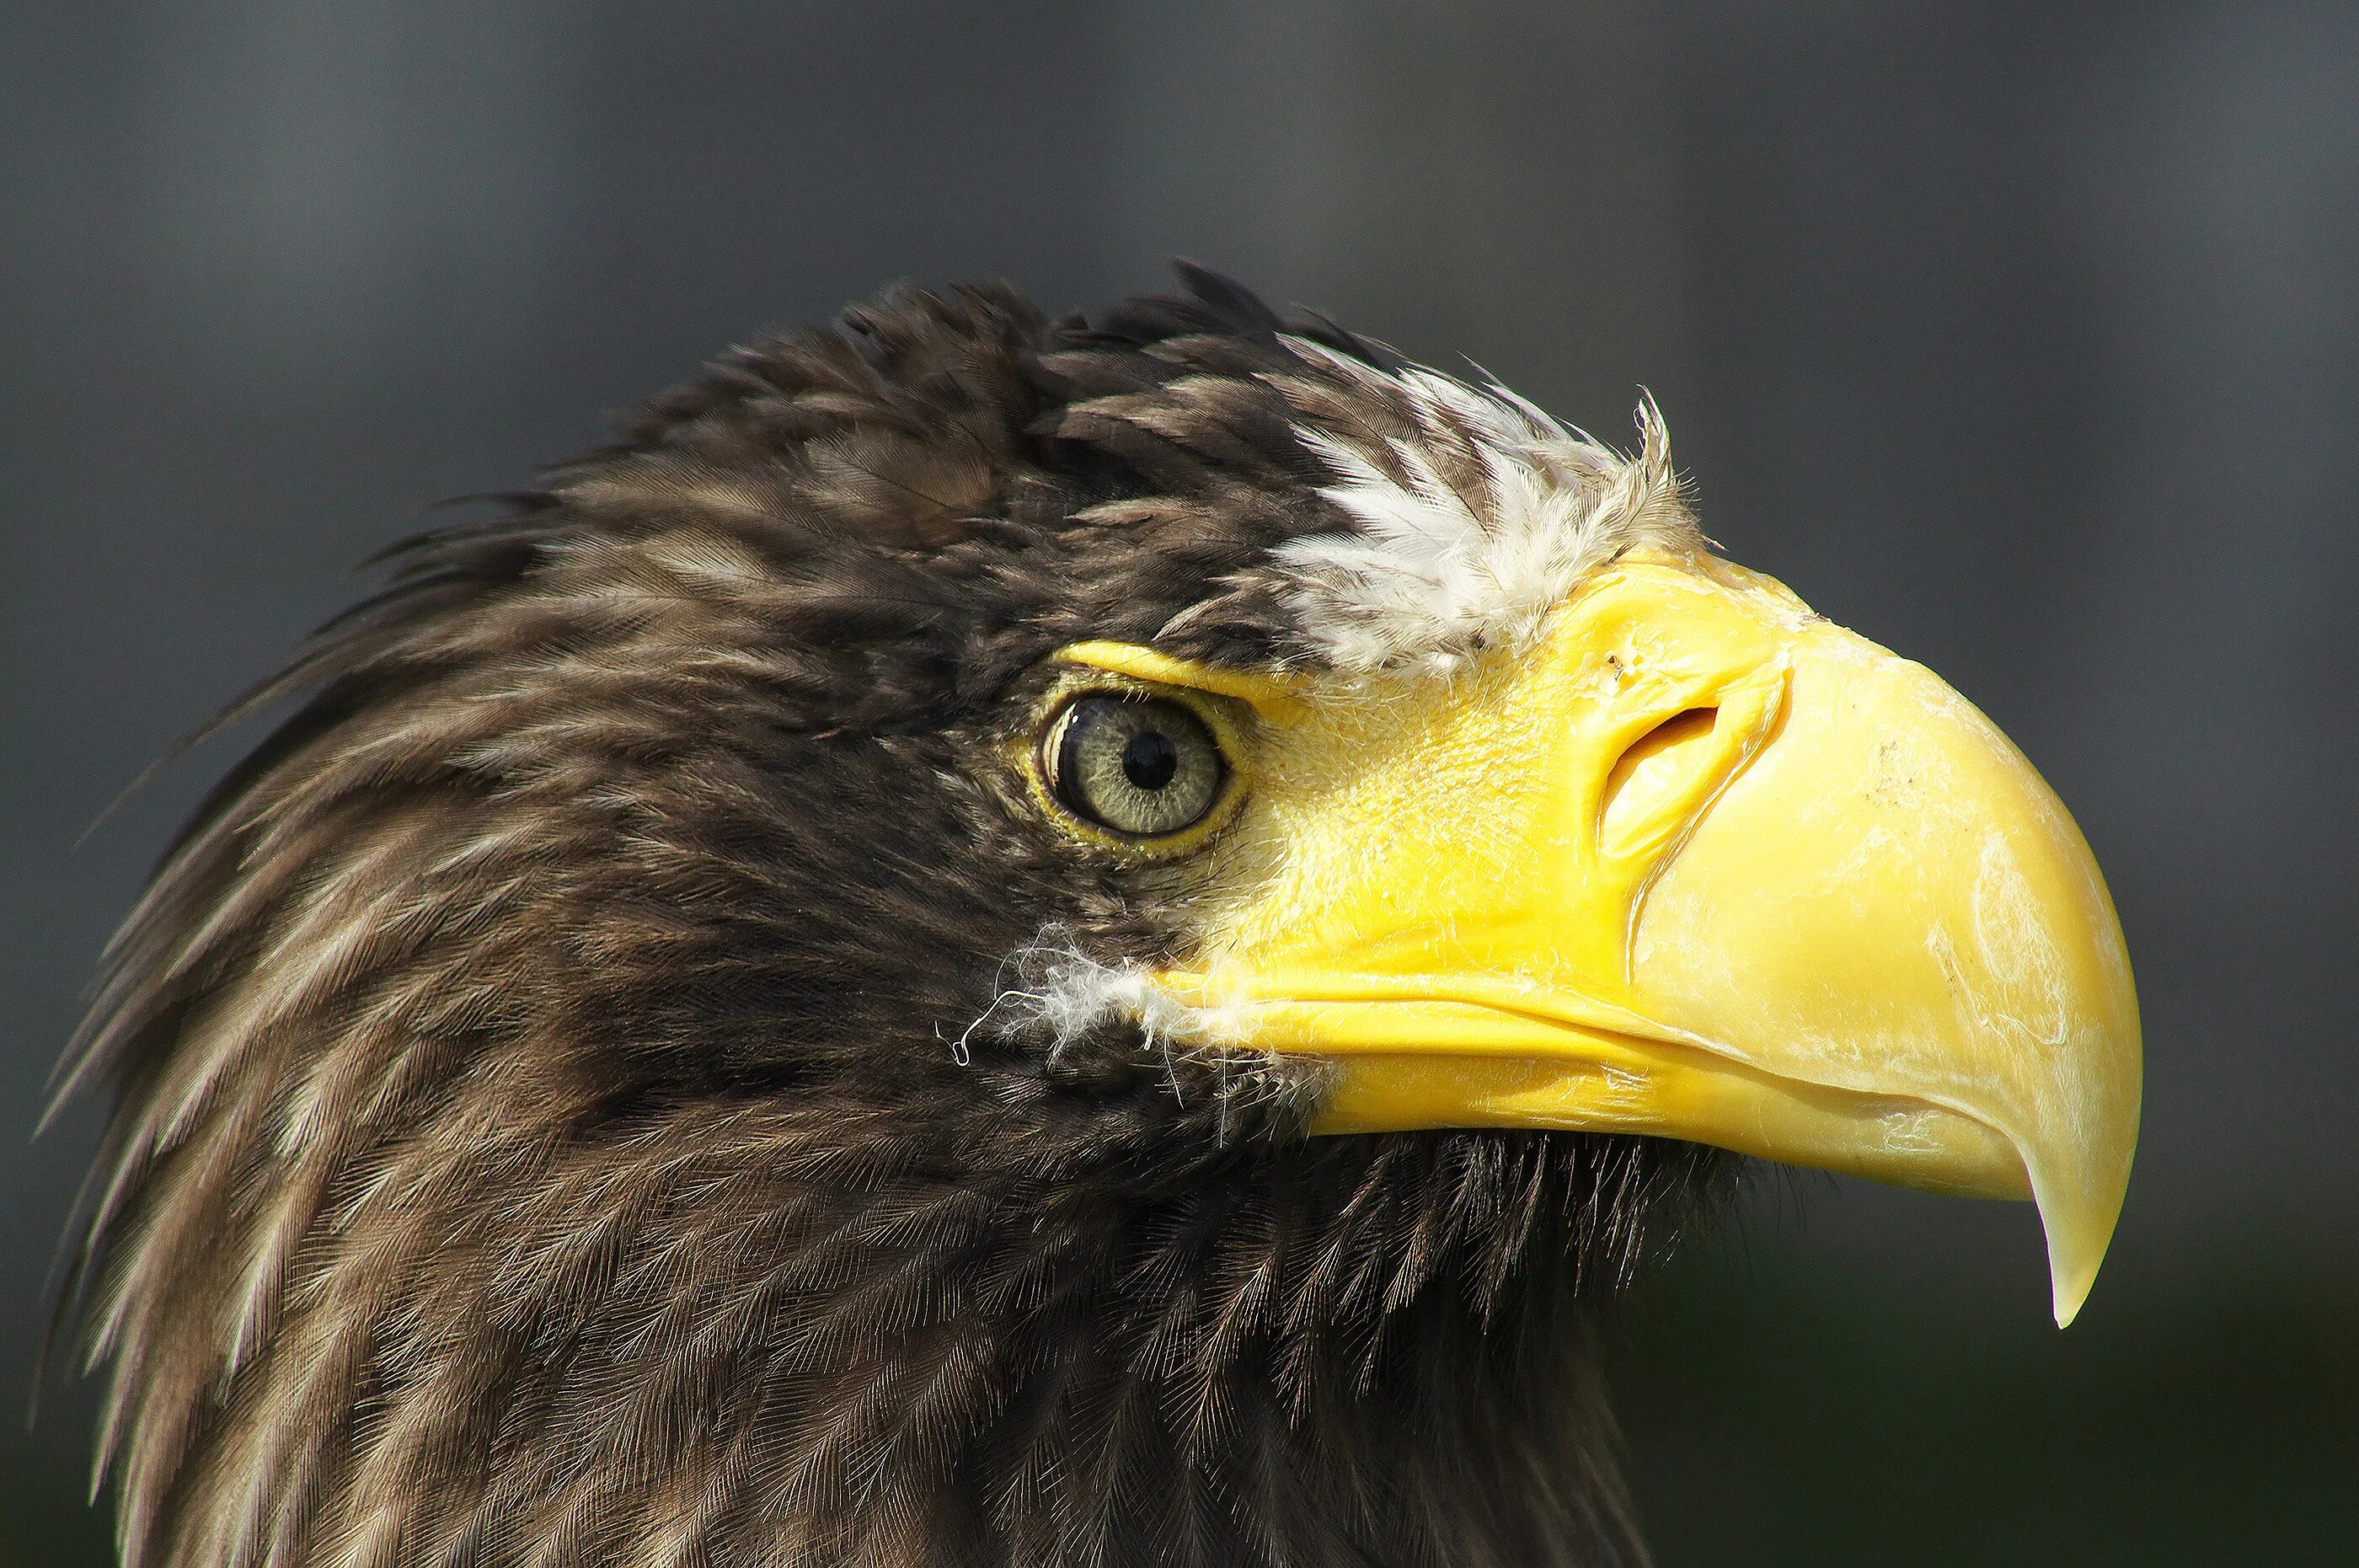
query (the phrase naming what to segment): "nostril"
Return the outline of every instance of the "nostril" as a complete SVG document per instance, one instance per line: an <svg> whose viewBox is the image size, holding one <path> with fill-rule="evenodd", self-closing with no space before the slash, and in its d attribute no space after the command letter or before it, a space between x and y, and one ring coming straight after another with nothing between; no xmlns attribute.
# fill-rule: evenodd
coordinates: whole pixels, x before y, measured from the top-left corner
<svg viewBox="0 0 2359 1568"><path fill-rule="evenodd" d="M1655 808L1679 792L1708 758L1707 749L1719 715L1717 707L1697 707L1681 712L1654 727L1625 750L1609 775L1602 802L1601 838L1610 847L1623 843L1637 833L1658 814Z"/></svg>

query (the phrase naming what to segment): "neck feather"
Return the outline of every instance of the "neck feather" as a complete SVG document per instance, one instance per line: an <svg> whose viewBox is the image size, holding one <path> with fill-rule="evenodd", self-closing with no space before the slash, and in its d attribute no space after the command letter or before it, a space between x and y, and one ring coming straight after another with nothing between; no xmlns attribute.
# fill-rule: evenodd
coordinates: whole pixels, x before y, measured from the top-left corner
<svg viewBox="0 0 2359 1568"><path fill-rule="evenodd" d="M178 1196L208 1168L202 1143L181 1146L115 1279L116 1444L131 1556L154 1563L758 1562L820 1564L1583 1564L1641 1562L1580 1325L1582 1300L1628 1261L1639 1213L1687 1174L1662 1147L1542 1135L1454 1134L1295 1143L1255 1128L1219 1142L1171 1119L1158 1085L1114 1111L1076 1099L1012 1056L972 1062L963 1113L915 1127L907 1106L813 1090L790 1105L724 1096L617 1100L541 1054L492 1051L451 1080L408 1138L310 1181L303 1163L202 1238L168 1232ZM143 1293L139 1269L158 1248L176 1260L171 1290ZM290 1253L278 1252L289 1213L311 1216Z"/></svg>

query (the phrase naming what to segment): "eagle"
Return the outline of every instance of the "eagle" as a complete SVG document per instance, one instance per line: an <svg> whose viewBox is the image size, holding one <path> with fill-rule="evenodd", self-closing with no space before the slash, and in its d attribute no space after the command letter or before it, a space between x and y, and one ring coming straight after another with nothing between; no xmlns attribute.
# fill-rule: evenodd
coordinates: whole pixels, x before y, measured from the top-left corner
<svg viewBox="0 0 2359 1568"><path fill-rule="evenodd" d="M2093 857L2059 800L1995 727L1929 671L1832 624L1701 533L1651 399L1631 452L1598 443L1476 369L1454 376L1187 266L1177 292L1052 320L1007 286L894 289L822 328L759 337L625 419L614 441L388 553L383 583L231 712L297 704L197 810L107 953L66 1083L113 1095L68 1295L86 1368L105 1374L98 1461L129 1568L768 1564L870 1568L1566 1568L1646 1561L1585 1323L1668 1238L1712 1219L1745 1157L2039 1205L2060 1324L2089 1291L2126 1187L2141 1092L2137 1010L2120 930Z"/></svg>

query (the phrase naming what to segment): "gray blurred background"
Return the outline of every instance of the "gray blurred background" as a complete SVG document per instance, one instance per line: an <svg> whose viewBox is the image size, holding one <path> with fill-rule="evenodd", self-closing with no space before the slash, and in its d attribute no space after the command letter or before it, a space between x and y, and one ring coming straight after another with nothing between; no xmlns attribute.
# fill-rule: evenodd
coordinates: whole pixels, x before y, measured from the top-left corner
<svg viewBox="0 0 2359 1568"><path fill-rule="evenodd" d="M1190 255L1445 365L1470 355L1565 417L1618 437L1640 383L1661 399L1711 533L1833 616L1939 669L2016 737L2074 810L2110 877L2140 973L2149 1053L2145 1139L2112 1259L2074 1329L2052 1328L2032 1212L1806 1179L1764 1181L1741 1228L1672 1262L1608 1331L1639 1494L1664 1564L2359 1563L2359 1087L2353 791L2359 444L2359 8L2347 4L1674 0L999 5L243 4L25 3L0 11L0 1564L103 1562L105 1515L84 1507L89 1389L53 1377L37 1425L22 1423L50 1257L95 1134L88 1106L27 1141L83 977L169 827L249 735L201 749L78 845L93 817L153 757L356 591L344 569L417 524L419 503L529 482L530 467L599 440L602 419L763 323L812 320L889 280L1008 277L1056 308L1164 286L1163 257Z"/></svg>

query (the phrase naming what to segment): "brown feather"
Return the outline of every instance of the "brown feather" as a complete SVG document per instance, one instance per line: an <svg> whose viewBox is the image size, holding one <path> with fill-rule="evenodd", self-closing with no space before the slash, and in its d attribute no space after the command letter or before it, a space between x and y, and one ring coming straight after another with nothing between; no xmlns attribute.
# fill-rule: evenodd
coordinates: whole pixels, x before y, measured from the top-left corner
<svg viewBox="0 0 2359 1568"><path fill-rule="evenodd" d="M1315 1082L1272 1062L1155 1052L1117 1027L1052 1051L1020 1031L976 1032L1006 958L1052 926L1109 961L1166 952L1185 873L1099 859L1042 825L1004 759L1064 641L1155 636L1197 658L1300 658L1301 646L1256 568L1276 542L1343 523L1317 495L1288 405L1256 371L1318 380L1277 339L1278 319L1233 284L1195 274L1190 297L1125 303L1097 326L1051 327L1005 289L893 295L829 330L745 348L493 518L420 538L392 557L390 589L330 629L256 700L311 694L200 811L111 950L76 1069L117 1093L80 1281L91 1362L109 1369L104 1439L127 1563L1375 1564L1600 1564L1640 1560L1580 1327L1581 1302L1625 1277L1645 1214L1710 1176L1701 1151L1628 1139L1474 1133L1307 1142L1299 1128ZM1290 327L1375 364L1381 351L1314 321ZM1328 383L1333 417L1397 421Z"/></svg>

